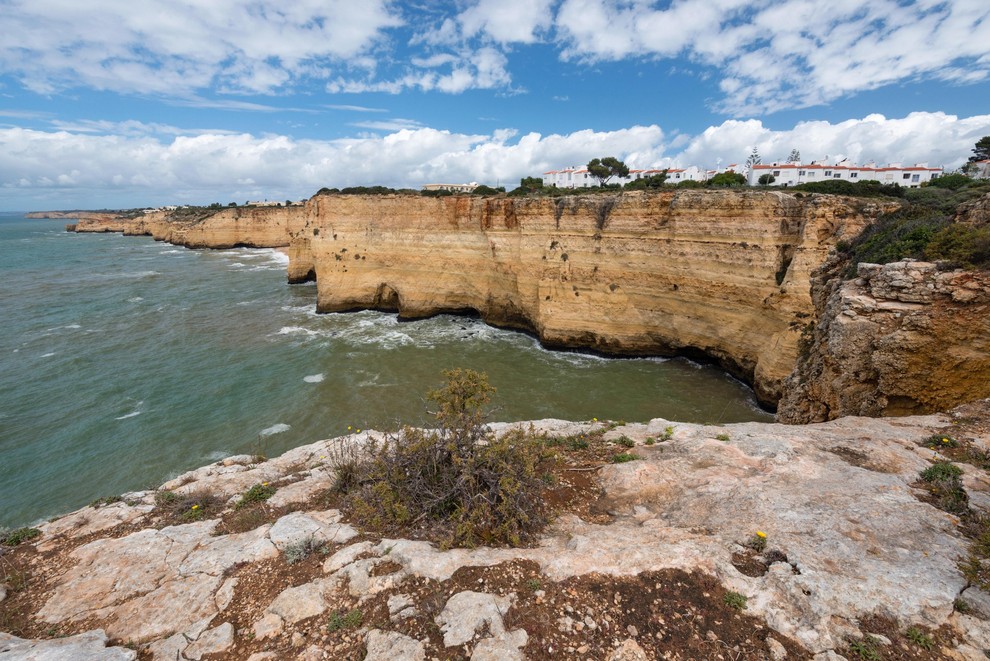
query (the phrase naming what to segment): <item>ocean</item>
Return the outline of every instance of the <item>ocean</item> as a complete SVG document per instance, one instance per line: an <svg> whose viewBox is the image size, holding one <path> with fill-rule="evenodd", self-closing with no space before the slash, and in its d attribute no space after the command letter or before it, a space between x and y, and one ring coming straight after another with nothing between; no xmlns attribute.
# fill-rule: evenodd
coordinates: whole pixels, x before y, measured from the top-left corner
<svg viewBox="0 0 990 661"><path fill-rule="evenodd" d="M461 367L484 371L498 390L493 419L508 421L545 418L645 421L655 417L691 422L718 423L773 419L758 407L750 389L718 369L682 359L607 359L583 353L546 351L529 335L489 327L479 320L445 315L416 322L399 322L393 313L315 314L315 284L287 285L285 257L272 249L191 250L140 237L64 232L65 220L28 220L19 215L0 214L0 527L22 526L78 508L102 497L153 487L182 472L236 453L260 453L271 457L296 446L344 434L348 427L381 429L426 422L424 392L442 383L441 369Z"/></svg>

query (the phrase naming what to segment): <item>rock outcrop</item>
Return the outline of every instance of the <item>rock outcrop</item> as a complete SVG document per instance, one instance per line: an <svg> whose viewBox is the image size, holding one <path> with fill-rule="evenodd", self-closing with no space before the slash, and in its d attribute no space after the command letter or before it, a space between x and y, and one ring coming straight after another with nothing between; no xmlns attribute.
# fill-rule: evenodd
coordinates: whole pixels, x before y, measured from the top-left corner
<svg viewBox="0 0 990 661"><path fill-rule="evenodd" d="M492 324L532 331L549 347L592 349L609 355L684 354L708 357L753 384L760 400L771 405L780 397L782 382L795 366L800 328L813 312L808 279L837 240L854 236L882 207L829 196L801 198L779 192L683 191L560 198L447 198L319 196L310 201L310 219L290 245L290 279L315 276L318 289L317 310L331 312L367 308L397 310L402 317L415 318L453 311L473 311Z"/></svg>
<svg viewBox="0 0 990 661"><path fill-rule="evenodd" d="M289 282L317 281L317 311L335 312L369 308L394 311L408 319L448 312L473 312L492 324L534 332L547 347L591 350L610 355L684 355L712 360L752 385L760 401L772 408L784 397L782 419L795 424L853 414L884 415L931 412L990 395L985 305L988 278L978 273L946 272L918 266L863 271L857 282L843 284L838 269L826 264L837 241L853 239L867 223L901 203L774 191L708 191L704 190L547 198L514 198L316 195L303 207L230 208L204 215L158 212L135 218L82 218L76 232L124 231L195 248L285 247L289 255ZM960 208L958 223L985 224L988 197Z"/></svg>
<svg viewBox="0 0 990 661"><path fill-rule="evenodd" d="M557 198L511 198L318 195L299 208L230 208L202 218L158 212L131 219L81 219L75 231L124 231L191 247L288 247L290 283L316 279L318 311L329 312L371 308L396 311L407 319L447 312L476 312L491 324L533 331L548 347L592 350L611 355L690 355L713 360L753 385L760 400L771 407L780 399L782 384L795 365L799 332L813 312L808 278L839 239L852 237L888 204L829 196L800 197L781 192L684 191Z"/></svg>
<svg viewBox="0 0 990 661"><path fill-rule="evenodd" d="M261 464L249 456L235 457L182 475L162 487L170 493L229 496L261 482L278 488L267 504L276 521L247 523L243 532L222 531L217 517L160 527L161 498L150 492L127 494L117 503L90 507L39 527L43 533L9 561L33 578L0 605L24 616L22 629L66 635L98 629L156 659L196 658L213 653L228 658L349 658L365 651L372 658L419 659L449 655L474 659L575 658L655 658L676 640L701 647L680 658L701 658L738 643L736 658L829 658L860 638L866 617L886 617L890 636L913 625L934 632L944 658L972 658L990 645L990 624L981 607L990 597L970 586L957 565L968 549L957 518L926 503L926 490L917 487L918 473L931 464L930 435L950 433L977 451L990 449L989 402L959 414L891 419L846 418L806 427L753 423L717 427L659 421L621 426L548 420L531 423L534 431L558 438L599 433L622 449L631 441L640 461L600 465L591 474L603 492L589 515L563 515L532 548L442 549L428 542L363 533L341 520L340 512L318 505L334 478L335 459L369 438L369 432L301 447ZM990 505L990 479L984 470L960 463L970 506L983 511ZM0 637L0 659L6 644L22 649L50 643ZM663 612L687 581L691 603ZM726 606L729 593L746 602L745 620ZM766 547L758 555L749 547L757 530L765 533ZM238 513L233 496L223 516L226 526ZM323 549L303 562L300 548ZM972 604L966 615L958 611L960 598ZM623 649L643 656L616 656Z"/></svg>
<svg viewBox="0 0 990 661"><path fill-rule="evenodd" d="M948 403L957 403L990 396L990 274L981 271L941 270L937 264L907 260L884 265L859 264L857 278L847 281L826 275L815 279L815 288L821 307L815 331L806 335L805 354L789 380L778 410L779 419L788 422L829 419L846 415L905 415L941 409Z"/></svg>

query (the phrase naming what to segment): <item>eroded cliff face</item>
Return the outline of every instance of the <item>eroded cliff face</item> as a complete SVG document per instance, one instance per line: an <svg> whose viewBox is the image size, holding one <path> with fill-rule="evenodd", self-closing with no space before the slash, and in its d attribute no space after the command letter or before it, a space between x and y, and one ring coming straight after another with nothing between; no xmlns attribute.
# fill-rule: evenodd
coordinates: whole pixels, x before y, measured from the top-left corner
<svg viewBox="0 0 990 661"><path fill-rule="evenodd" d="M834 278L815 278L814 287L822 308L814 333L806 337L805 350L786 386L778 411L780 421L796 423L832 419L848 415L876 416L901 415L944 410L956 404L990 396L990 273L958 270L943 271L935 264L908 260L885 265L859 264L858 278L847 282Z"/></svg>
<svg viewBox="0 0 990 661"><path fill-rule="evenodd" d="M392 310L409 319L445 312L476 311L489 323L532 331L549 347L588 349L614 355L705 355L754 385L760 400L771 405L779 399L783 381L795 366L800 330L813 313L808 279L838 239L855 235L880 210L876 204L820 195L800 198L781 192L681 191L547 199L320 196L311 200L307 218L290 243L290 280L317 279L319 312L333 312L367 308Z"/></svg>
<svg viewBox="0 0 990 661"><path fill-rule="evenodd" d="M773 407L783 394L783 384L797 362L800 333L816 316L809 279L839 239L850 239L882 211L898 204L819 195L799 196L780 191L718 191L706 190L545 198L511 198L317 195L302 208L229 208L204 218L155 213L132 220L81 220L76 231L125 231L191 247L288 247L290 283L316 279L319 312L334 312L368 308L395 311L408 320L448 312L476 312L490 324L532 331L548 347L592 350L611 355L687 355L712 359L753 386L761 402Z"/></svg>

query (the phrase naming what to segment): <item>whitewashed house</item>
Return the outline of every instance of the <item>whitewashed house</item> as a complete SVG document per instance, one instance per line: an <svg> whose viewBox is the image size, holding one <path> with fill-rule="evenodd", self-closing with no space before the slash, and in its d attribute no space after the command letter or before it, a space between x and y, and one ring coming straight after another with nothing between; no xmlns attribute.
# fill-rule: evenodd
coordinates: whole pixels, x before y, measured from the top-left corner
<svg viewBox="0 0 990 661"><path fill-rule="evenodd" d="M924 164L905 167L898 163L881 167L872 162L859 166L845 160L832 165L816 161L806 164L787 162L755 165L750 170L748 182L751 186L758 185L760 177L768 174L773 176L774 180L770 185L783 187L806 183L830 180L861 181L877 181L884 184L897 184L903 187L916 188L943 174L943 168L931 168Z"/></svg>
<svg viewBox="0 0 990 661"><path fill-rule="evenodd" d="M547 187L568 188L589 188L599 186L599 181L584 167L572 167L544 172L542 176L543 185ZM684 169L674 168L667 169L667 175L666 183L675 184L685 180L702 181L706 180L706 172L694 165ZM664 169L630 169L628 177L612 177L607 183L624 185L636 180L658 175L663 173Z"/></svg>
<svg viewBox="0 0 990 661"><path fill-rule="evenodd" d="M422 186L422 190L427 191L448 191L454 193L470 193L480 185L476 182L469 182L471 183L459 184L452 184L440 183L426 184Z"/></svg>

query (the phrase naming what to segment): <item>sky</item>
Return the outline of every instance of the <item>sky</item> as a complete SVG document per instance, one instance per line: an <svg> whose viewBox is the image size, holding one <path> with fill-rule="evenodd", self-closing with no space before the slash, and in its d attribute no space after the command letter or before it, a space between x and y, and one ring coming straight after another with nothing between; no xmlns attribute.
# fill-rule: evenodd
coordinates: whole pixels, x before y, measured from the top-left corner
<svg viewBox="0 0 990 661"><path fill-rule="evenodd" d="M764 163L785 159L796 148L806 162L815 159L915 163L956 168L968 158L977 139L990 134L990 2L983 0L780 0L762 3L741 0L292 0L0 0L0 211L120 208L307 198L323 187L374 185L418 188L427 183L477 182L514 188L522 178L612 155L634 168L717 167L744 162L755 148Z"/></svg>

